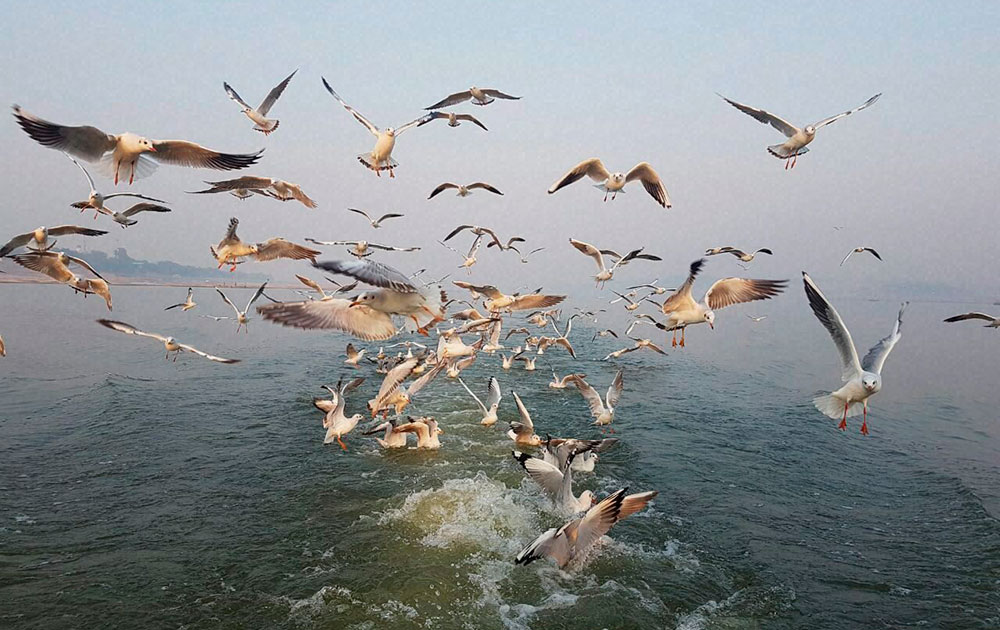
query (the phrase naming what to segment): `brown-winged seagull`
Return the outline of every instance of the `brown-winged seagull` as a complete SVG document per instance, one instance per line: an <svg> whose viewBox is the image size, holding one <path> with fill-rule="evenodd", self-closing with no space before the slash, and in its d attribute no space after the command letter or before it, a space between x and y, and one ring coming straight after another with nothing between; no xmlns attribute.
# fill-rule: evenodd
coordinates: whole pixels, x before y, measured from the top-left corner
<svg viewBox="0 0 1000 630"><path fill-rule="evenodd" d="M495 187L485 182L476 182L465 185L461 185L449 182L445 182L437 186L430 194L428 198L429 200L445 190L452 189L456 189L458 197L466 197L472 194L472 190L482 189L498 195L503 196L503 193Z"/></svg>
<svg viewBox="0 0 1000 630"><path fill-rule="evenodd" d="M491 88L480 88L473 86L467 90L451 94L440 101L429 107L424 110L435 110L459 104L470 100L474 105L484 106L494 102L497 98L507 100L519 100L520 97L512 96Z"/></svg>
<svg viewBox="0 0 1000 630"><path fill-rule="evenodd" d="M72 225L62 225L49 228L41 226L29 232L13 236L0 250L0 257L4 257L20 247L25 247L30 251L42 252L50 250L56 243L55 239L50 241L48 237L55 237L67 235L100 236L107 234L107 231ZM35 247L27 247L33 243Z"/></svg>
<svg viewBox="0 0 1000 630"><path fill-rule="evenodd" d="M59 252L44 251L18 255L12 257L16 263L28 269L45 275L60 283L66 284L78 292L82 292L85 296L92 293L100 296L105 300L108 310L112 310L112 299L108 283L99 273L84 260ZM72 272L69 267L70 263L78 265L98 277L94 278L83 278Z"/></svg>
<svg viewBox="0 0 1000 630"><path fill-rule="evenodd" d="M256 194L284 201L296 200L306 207L312 209L317 207L316 202L303 192L299 185L283 180L268 177L250 176L244 176L236 179L216 181L206 181L212 188L193 192L190 194L207 194L225 192L234 193L239 191L246 191L251 194ZM242 192L237 197L244 198Z"/></svg>
<svg viewBox="0 0 1000 630"><path fill-rule="evenodd" d="M647 193L662 207L670 208L671 204L668 194L658 174L647 162L641 162L635 166L627 173L618 172L614 173L609 172L599 158L594 157L583 161L574 167L548 189L548 194L553 194L562 188L579 180L586 176L596 182L595 187L602 189L605 193L604 202L611 193L613 201L619 192L624 193L624 187L628 183L639 179Z"/></svg>
<svg viewBox="0 0 1000 630"><path fill-rule="evenodd" d="M240 258L248 257L260 262L270 261L282 258L297 260L314 260L321 252L288 241L282 238L273 238L261 243L252 244L241 241L236 232L239 222L235 217L230 219L229 227L226 234L217 246L211 247L212 254L219 263L218 267L222 268L225 264L229 264L231 272L235 270Z"/></svg>

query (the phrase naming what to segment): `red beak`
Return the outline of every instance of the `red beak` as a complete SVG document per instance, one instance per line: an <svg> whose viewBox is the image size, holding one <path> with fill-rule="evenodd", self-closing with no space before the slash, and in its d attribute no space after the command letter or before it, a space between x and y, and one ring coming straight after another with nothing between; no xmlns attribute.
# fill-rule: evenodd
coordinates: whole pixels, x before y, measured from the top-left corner
<svg viewBox="0 0 1000 630"><path fill-rule="evenodd" d="M151 144L148 150L151 152L157 152L157 149L153 146Z"/></svg>
<svg viewBox="0 0 1000 630"><path fill-rule="evenodd" d="M708 322L710 326L711 329L714 330L714 323L710 322Z"/></svg>

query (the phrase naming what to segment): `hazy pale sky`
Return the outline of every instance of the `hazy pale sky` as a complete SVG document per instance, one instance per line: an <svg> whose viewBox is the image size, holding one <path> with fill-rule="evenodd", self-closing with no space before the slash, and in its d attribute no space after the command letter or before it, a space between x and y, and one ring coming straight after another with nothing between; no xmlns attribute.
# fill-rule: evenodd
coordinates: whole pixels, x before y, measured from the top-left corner
<svg viewBox="0 0 1000 630"><path fill-rule="evenodd" d="M406 273L422 267L511 290L526 284L563 292L587 287L594 265L567 244L569 236L621 251L642 245L665 261L629 266L616 277L617 288L658 277L673 284L708 246L771 247L776 255L754 261L750 276L795 279L804 268L831 293L899 296L940 283L956 294L982 299L1000 297L995 273L1000 5L993 3L910 3L784 4L706 3L677 7L599 3L493 3L480 6L353 3L316 8L315 3L118 3L94 1L39 10L31 4L9 4L5 10L7 61L0 66L2 100L61 124L91 124L111 133L131 131L159 139L180 138L232 153L267 148L258 167L232 173L164 166L131 189L170 201L173 214L141 216L140 224L123 232L108 221L110 235L85 244L106 251L125 246L133 257L211 266L208 246L220 239L231 216L240 217L242 239L355 239L425 248L420 253L378 256ZM95 222L68 207L88 192L82 176L63 155L35 144L8 117L0 127L0 158L8 175L0 219L5 235L43 225ZM396 144L397 178L377 178L354 157L372 148L373 138L322 89L321 74L352 105L381 127L409 122L435 101L472 84L499 88L523 100L453 108L476 114L491 130L486 133L468 123L454 130L439 122L404 133ZM612 203L583 181L551 196L544 191L571 166L591 155L622 171L645 159L660 172L675 206L664 211L636 184ZM884 95L873 107L824 129L791 173L764 150L782 136L727 105L715 93L771 111L801 126L858 105L877 92ZM546 247L530 265L485 247L471 277L457 270L460 258L435 242L465 222L494 227L502 237L526 236L526 248ZM242 174L264 175L298 182L320 205L315 211L262 198L186 195L203 181ZM253 104L296 67L299 72L270 114L282 124L270 138L256 132L221 88L225 80ZM488 180L507 194L425 199L437 183ZM408 215L375 232L347 206ZM854 245L875 246L886 259L838 267L842 256ZM246 268L287 282L303 264L252 263ZM728 257L711 261L703 281L744 272ZM456 248L469 247L469 236L455 239ZM345 256L329 247L323 258Z"/></svg>

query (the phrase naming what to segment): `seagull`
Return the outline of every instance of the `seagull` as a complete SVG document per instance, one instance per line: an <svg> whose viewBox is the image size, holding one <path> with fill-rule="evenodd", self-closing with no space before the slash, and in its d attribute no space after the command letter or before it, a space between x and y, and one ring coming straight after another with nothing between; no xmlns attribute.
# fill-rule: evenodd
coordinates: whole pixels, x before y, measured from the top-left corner
<svg viewBox="0 0 1000 630"><path fill-rule="evenodd" d="M489 236L491 240L487 247L497 246L502 250L513 249L512 243L517 242L524 242L525 239L516 236L509 238L505 246L495 232L491 228L467 224L458 226L447 235L442 241L446 242L464 230L468 230L477 236Z"/></svg>
<svg viewBox="0 0 1000 630"><path fill-rule="evenodd" d="M476 402L483 414L483 416L480 422L483 426L493 426L497 421L497 412L502 398L499 383L495 377L490 377L488 384L488 396L485 404L468 388L461 378L457 379L463 387Z"/></svg>
<svg viewBox="0 0 1000 630"><path fill-rule="evenodd" d="M327 300L332 298L333 296L329 294L315 281L307 277L295 273L295 277L304 285L312 289L319 294L321 300ZM296 291L296 292L304 295L308 295L308 292Z"/></svg>
<svg viewBox="0 0 1000 630"><path fill-rule="evenodd" d="M566 567L571 561L585 557L588 551L618 522L646 506L659 493L655 491L626 495L627 487L615 492L589 509L582 517L574 519L557 529L551 528L542 534L516 555L515 564L526 565L542 557L552 558L560 568Z"/></svg>
<svg viewBox="0 0 1000 630"><path fill-rule="evenodd" d="M104 214L109 216L124 229L136 224L138 221L130 218L141 212L156 212L160 213L171 212L171 209L161 205L147 202L139 202L121 212L113 211L103 208L97 210L99 214Z"/></svg>
<svg viewBox="0 0 1000 630"><path fill-rule="evenodd" d="M363 348L359 351L349 342L346 347L346 354L347 358L344 363L357 369L359 366L358 364L368 350Z"/></svg>
<svg viewBox="0 0 1000 630"><path fill-rule="evenodd" d="M363 435L372 435L381 431L385 432L383 438L376 438L377 442L384 448L399 448L406 447L408 432L403 432L398 430L399 424L397 418L394 417L381 424L375 426L363 432Z"/></svg>
<svg viewBox="0 0 1000 630"><path fill-rule="evenodd" d="M339 329L367 341L388 339L398 333L390 315L400 315L408 317L422 335L427 333L427 327L444 319L444 304L448 298L440 286L416 287L412 281L396 269L377 262L360 260L356 261L326 261L313 264L318 268L335 273L351 276L378 289L361 293L352 300L334 298L329 300L297 302L264 305L257 309L264 318L288 326L309 329Z"/></svg>
<svg viewBox="0 0 1000 630"><path fill-rule="evenodd" d="M285 258L299 260L307 259L313 261L321 252L293 243L281 238L273 238L262 243L250 244L242 242L236 233L239 222L237 218L231 218L227 232L217 246L211 247L212 254L219 263L219 268L226 264L231 264L230 271L235 271L239 258L249 257L261 262Z"/></svg>
<svg viewBox="0 0 1000 630"><path fill-rule="evenodd" d="M813 401L816 408L829 417L835 419L843 415L838 428L846 431L846 418L855 416L861 411L864 417L861 429L861 434L868 435L867 419L868 399L882 389L881 372L886 359L900 338L901 318L908 303L904 302L899 310L892 332L872 347L860 362L851 335L839 314L807 274L802 272L805 291L814 314L831 335L841 358L843 386L830 394L816 397Z"/></svg>
<svg viewBox="0 0 1000 630"><path fill-rule="evenodd" d="M584 490L578 498L574 496L572 489L571 463L577 452L569 449L566 463L560 468L540 458L536 458L518 451L511 451L512 456L541 488L557 508L571 514L575 514L589 509L597 503L595 495L589 490Z"/></svg>
<svg viewBox="0 0 1000 630"><path fill-rule="evenodd" d="M84 260L59 252L43 251L26 253L12 257L15 262L21 266L48 276L58 282L68 285L76 291L86 295L92 293L99 295L105 300L108 310L112 310L112 299L107 281L92 267ZM69 269L70 264L79 265L97 277L93 279L79 277Z"/></svg>
<svg viewBox="0 0 1000 630"><path fill-rule="evenodd" d="M768 317L766 316L752 316L748 314L745 316L754 322L754 323L758 323L762 321Z"/></svg>
<svg viewBox="0 0 1000 630"><path fill-rule="evenodd" d="M477 354L472 355L459 360L447 361L446 374L448 378L458 378L461 371L472 365L477 360Z"/></svg>
<svg viewBox="0 0 1000 630"><path fill-rule="evenodd" d="M769 255L773 255L773 252L767 248L760 248L751 253L747 253L731 247L727 247L723 248L715 248L710 250L706 250L706 256L721 254L731 254L743 262L749 263L754 259L756 254L761 253Z"/></svg>
<svg viewBox="0 0 1000 630"><path fill-rule="evenodd" d="M557 375L554 369L550 368L552 372L552 381L548 383L548 387L552 389L566 389L569 383L574 383L576 378L585 378L587 374L568 374L560 379Z"/></svg>
<svg viewBox="0 0 1000 630"><path fill-rule="evenodd" d="M554 321L550 322L554 331L559 336L555 337L542 337L538 342L538 347L537 354L544 354L544 350L552 345L556 345L561 346L567 350L571 356L575 359L576 355L575 351L568 339L568 336L572 329L572 321L578 315L574 315L567 319L566 329L564 333L560 333Z"/></svg>
<svg viewBox="0 0 1000 630"><path fill-rule="evenodd" d="M764 110L741 104L731 100L719 94L721 98L737 109L747 114L762 123L769 124L788 138L784 143L773 145L767 147L768 152L777 158L786 160L785 169L794 168L798 156L803 154L810 150L805 146L813 141L817 130L842 118L864 109L875 103L882 93L879 93L869 99L862 105L851 110L830 117L800 129L779 117Z"/></svg>
<svg viewBox="0 0 1000 630"><path fill-rule="evenodd" d="M672 204L659 176L648 162L640 162L627 173L618 172L612 173L607 170L599 158L595 157L582 161L568 172L548 189L548 194L553 194L562 188L579 180L585 176L596 182L595 186L605 191L604 201L606 202L610 193L613 201L619 192L624 193L624 187L628 183L639 179L647 192L661 207L670 208Z"/></svg>
<svg viewBox="0 0 1000 630"><path fill-rule="evenodd" d="M283 201L296 200L309 209L317 208L316 202L303 192L299 185L283 180L266 177L253 176L249 175L229 180L211 181L205 181L211 188L193 192L189 194L210 194L224 192L230 192L241 198L245 198L254 194L269 197Z"/></svg>
<svg viewBox="0 0 1000 630"><path fill-rule="evenodd" d="M374 253L367 250L372 249L378 249L386 251L391 251L406 252L419 251L421 247L410 247L402 248L371 243L365 240L353 241L322 241L310 238L305 238L306 241L318 245L329 246L348 245L353 247L347 251L358 259L362 259Z"/></svg>
<svg viewBox="0 0 1000 630"><path fill-rule="evenodd" d="M151 338L162 342L166 351L165 358L169 358L171 352L175 353L174 360L176 362L177 355L183 351L193 353L210 360L216 362L228 364L234 364L240 361L236 359L229 359L216 356L200 351L192 346L180 343L172 337L165 337L159 334L155 333L144 332L127 323L112 320L102 319L98 319L97 322L106 327L127 334Z"/></svg>
<svg viewBox="0 0 1000 630"><path fill-rule="evenodd" d="M448 127L458 127L462 123L459 121L469 121L483 129L484 131L488 131L487 127L480 121L470 114L458 114L451 112L432 111L425 117L425 121L418 124L419 127L436 119L444 118L448 120Z"/></svg>
<svg viewBox="0 0 1000 630"><path fill-rule="evenodd" d="M358 160L379 176L382 170L388 170L390 177L394 177L394 168L399 165L391 156L398 135L411 128L434 119L427 114L398 128L387 127L382 131L366 118L343 101L324 78L322 78L324 85L329 93L359 122L368 129L370 133L376 137L376 143L371 152L358 155Z"/></svg>
<svg viewBox="0 0 1000 630"><path fill-rule="evenodd" d="M853 254L858 253L869 252L876 258L882 262L882 259L878 252L872 248L863 246L852 249L847 255L846 255L840 264L842 267L846 262Z"/></svg>
<svg viewBox="0 0 1000 630"><path fill-rule="evenodd" d="M420 359L418 356L404 361L398 366L389 371L375 399L369 401L369 408L372 412L372 418L380 411L386 416L391 407L398 416L411 402L413 397L436 377L445 366L443 362L438 364L415 380L404 390L400 385L406 377L413 373ZM394 372L398 367L402 371L394 376ZM388 383L389 388L385 389Z"/></svg>
<svg viewBox="0 0 1000 630"><path fill-rule="evenodd" d="M643 319L636 319L630 325L626 331L625 336L635 342L634 346L621 349L608 354L603 360L616 359L625 354L646 348L663 355L668 354L649 339L631 337L631 332L637 323L641 323ZM645 318L656 323L650 315L640 314L639 318Z"/></svg>
<svg viewBox="0 0 1000 630"><path fill-rule="evenodd" d="M384 214L377 219L373 219L363 210L352 208L348 208L347 210L364 216L370 223L373 228L377 229L381 227L382 222L388 219L393 218L403 217L403 214L395 213L390 213Z"/></svg>
<svg viewBox="0 0 1000 630"><path fill-rule="evenodd" d="M4 257L20 247L34 243L34 247L27 247L28 251L41 252L49 251L58 242L54 239L50 241L49 236L54 237L67 235L100 236L107 234L107 231L88 228L72 225L61 225L50 228L41 226L29 232L13 236L0 250L0 257Z"/></svg>
<svg viewBox="0 0 1000 630"><path fill-rule="evenodd" d="M482 236L477 236L467 254L462 254L457 250L451 247L442 241L439 241L440 244L463 257L463 263L457 268L462 269L466 269L471 276L471 268L477 261L476 255L480 247L482 240Z"/></svg>
<svg viewBox="0 0 1000 630"><path fill-rule="evenodd" d="M193 299L193 288L188 288L187 296L185 301L181 303L175 304L167 307L163 310L169 310L180 307L185 312L194 308L196 304Z"/></svg>
<svg viewBox="0 0 1000 630"><path fill-rule="evenodd" d="M257 162L264 149L248 154L231 154L218 152L188 141L178 140L151 140L133 133L108 134L92 126L64 126L41 119L14 105L13 110L18 123L29 136L44 146L62 151L89 162L99 162L102 168L118 185L119 175L123 168L129 169L129 185L136 179L152 173L159 162L175 165L222 170L235 170L248 167Z"/></svg>
<svg viewBox="0 0 1000 630"><path fill-rule="evenodd" d="M704 264L705 259L698 259L691 264L688 279L663 303L661 311L668 316L666 324L657 324L661 329L674 332L672 346L677 347L676 330L683 331L679 346L685 347L684 334L688 325L707 323L714 330L715 310L741 303L772 298L783 291L788 281L782 280L763 280L731 277L718 280L709 289L700 303L695 301L692 296L692 289L694 281Z"/></svg>
<svg viewBox="0 0 1000 630"><path fill-rule="evenodd" d="M461 281L452 281L456 286L469 290L475 293L484 295L488 298L484 304L487 310L494 312L504 310L510 312L518 310L527 310L551 307L563 301L566 296L552 295L544 295L536 293L531 293L523 295L507 295L501 292L493 285L474 285L470 283Z"/></svg>
<svg viewBox="0 0 1000 630"><path fill-rule="evenodd" d="M658 278L649 283L627 287L627 290L634 290L642 288L647 288L651 290L650 295L659 295L676 290L675 288L669 288L661 287L656 284L658 282Z"/></svg>
<svg viewBox="0 0 1000 630"><path fill-rule="evenodd" d="M508 100L519 100L520 97L512 96L491 88L479 88L472 86L467 90L451 94L437 103L424 109L426 110L435 110L459 104L471 100L472 104L483 106L488 105L498 98Z"/></svg>
<svg viewBox="0 0 1000 630"><path fill-rule="evenodd" d="M596 340L597 337L602 337L611 336L617 339L618 335L614 331L610 329L605 329L595 333L592 339L592 342Z"/></svg>
<svg viewBox="0 0 1000 630"><path fill-rule="evenodd" d="M111 213L104 205L106 200L117 197L130 197L137 198L156 203L166 203L164 201L136 193L114 193L107 195L101 194L96 188L93 180L87 169L68 153L63 154L80 168L88 181L90 188L90 192L87 200L73 203L71 207L79 208L82 212L87 209L94 209L97 213L104 209L106 214ZM97 214L94 215L96 220Z"/></svg>
<svg viewBox="0 0 1000 630"><path fill-rule="evenodd" d="M623 266L635 259L642 259L658 261L663 260L656 256L642 253L643 248L633 250L623 257L612 250L600 250L591 244L570 238L569 241L572 246L582 253L592 258L597 264L599 271L594 277L596 283L602 285L613 278L613 274L618 267ZM608 270L603 257L606 254L616 259L612 267Z"/></svg>
<svg viewBox="0 0 1000 630"><path fill-rule="evenodd" d="M950 323L972 319L979 319L989 322L984 327L1000 328L1000 317L996 317L980 312L971 312L962 314L950 317L942 321Z"/></svg>
<svg viewBox="0 0 1000 630"><path fill-rule="evenodd" d="M642 298L636 301L625 295L614 291L611 292L619 297L609 303L613 304L624 299L627 303L624 307L627 312L632 312L636 310L641 306L643 301L649 301L655 304L652 300L648 300L648 296ZM634 291L632 297L634 297Z"/></svg>
<svg viewBox="0 0 1000 630"><path fill-rule="evenodd" d="M623 370L619 369L607 391L603 401L595 389L581 377L574 379L577 388L589 406L591 414L595 420L593 424L602 427L610 424L614 421L616 408L623 392Z"/></svg>
<svg viewBox="0 0 1000 630"><path fill-rule="evenodd" d="M365 381L365 377L359 377L345 385L338 384L336 389L324 386L332 395L332 399L313 398L313 405L319 410L324 412L323 428L327 429L323 444L329 444L336 441L345 452L348 448L341 438L354 429L358 423L365 417L361 414L354 414L350 417L346 416L344 411L346 404L346 394L357 388Z"/></svg>
<svg viewBox="0 0 1000 630"><path fill-rule="evenodd" d="M238 333L241 327L245 328L248 335L248 323L249 319L247 313L255 302L260 298L268 282L264 282L254 293L248 302L246 307L242 311L216 286L216 290L219 294L225 303L232 307L236 314L236 318L238 322L238 326L236 332Z"/></svg>
<svg viewBox="0 0 1000 630"><path fill-rule="evenodd" d="M465 185L460 185L448 182L445 182L436 187L427 198L430 199L447 189L456 189L458 197L466 197L471 194L474 189L483 189L498 195L503 196L502 192L490 184L483 182L476 182Z"/></svg>
<svg viewBox="0 0 1000 630"><path fill-rule="evenodd" d="M259 106L255 109L245 102L227 82L223 83L224 88L230 98L242 107L242 111L254 124L253 129L268 135L277 129L279 125L279 120L266 118L268 112L283 92L297 71L297 69L271 90Z"/></svg>
<svg viewBox="0 0 1000 630"><path fill-rule="evenodd" d="M404 433L415 433L417 436L417 449L439 449L441 445L438 436L444 432L439 426L437 421L431 417L422 417L416 418L408 416L408 423L396 427L396 431Z"/></svg>
<svg viewBox="0 0 1000 630"><path fill-rule="evenodd" d="M569 453L575 450L577 454L570 463L571 470L581 472L592 472L599 457L598 454L609 449L619 442L618 438L607 438L599 440L588 440L553 438L548 437L543 443L544 448L542 454L545 461L559 468L565 465L568 460Z"/></svg>
<svg viewBox="0 0 1000 630"><path fill-rule="evenodd" d="M520 417L519 421L510 421L510 429L507 433L508 437L516 443L521 445L538 446L541 444L541 439L534 431L534 426L531 417L517 393L512 391L511 393L514 398Z"/></svg>

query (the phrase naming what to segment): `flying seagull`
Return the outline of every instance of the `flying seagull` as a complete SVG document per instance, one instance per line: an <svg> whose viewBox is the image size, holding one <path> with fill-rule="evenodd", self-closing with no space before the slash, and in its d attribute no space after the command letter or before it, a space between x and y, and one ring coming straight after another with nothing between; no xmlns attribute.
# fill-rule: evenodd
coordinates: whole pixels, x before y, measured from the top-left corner
<svg viewBox="0 0 1000 630"><path fill-rule="evenodd" d="M757 253L761 253L769 255L773 255L773 252L767 248L760 248L751 253L748 253L738 249L730 247L726 247L722 248L717 248L706 250L705 256L710 256L720 254L730 254L742 261L748 263L753 261Z"/></svg>
<svg viewBox="0 0 1000 630"><path fill-rule="evenodd" d="M786 160L785 169L794 168L798 156L803 154L810 150L805 146L813 141L817 130L842 118L864 109L875 103L882 93L879 93L869 99L863 105L830 117L800 129L779 117L764 110L756 108L733 101L719 94L721 98L734 107L762 123L770 125L785 135L788 139L784 143L773 145L767 147L768 152L777 158Z"/></svg>
<svg viewBox="0 0 1000 630"><path fill-rule="evenodd" d="M435 110L459 104L471 100L472 104L483 106L488 105L498 98L508 100L519 100L520 97L508 95L495 89L472 86L468 90L454 93L424 110Z"/></svg>
<svg viewBox="0 0 1000 630"><path fill-rule="evenodd" d="M281 238L273 238L261 243L251 244L242 242L236 233L239 222L237 218L231 218L228 230L226 234L217 246L211 247L212 254L219 263L219 268L226 264L231 264L230 271L235 271L239 258L249 257L261 262L285 258L296 260L314 260L321 252L293 243Z"/></svg>
<svg viewBox="0 0 1000 630"><path fill-rule="evenodd" d="M874 257L881 261L883 260L876 250L869 247L861 246L853 249L846 255L840 264L842 267L852 255L856 253L860 253L867 252L871 253Z"/></svg>
<svg viewBox="0 0 1000 630"><path fill-rule="evenodd" d="M592 258L598 266L598 272L594 277L596 283L601 286L612 278L618 267L623 266L636 259L643 259L657 261L663 260L655 255L641 253L644 248L634 250L623 256L612 250L601 250L591 244L570 238L569 241L572 246L582 253ZM603 255L616 259L610 270L606 265Z"/></svg>
<svg viewBox="0 0 1000 630"><path fill-rule="evenodd" d="M371 152L358 155L358 160L367 167L375 172L379 177L382 170L388 170L390 177L394 177L394 168L399 165L391 156L398 135L411 128L433 119L427 115L412 121L398 128L388 127L382 130L377 127L366 118L342 100L325 79L322 78L323 83L329 93L359 122L368 129L370 133L376 137L376 143Z"/></svg>
<svg viewBox="0 0 1000 630"><path fill-rule="evenodd" d="M185 301L181 303L175 304L167 307L163 310L171 310L180 307L185 312L194 308L196 304L193 299L193 288L188 288L187 296Z"/></svg>
<svg viewBox="0 0 1000 630"><path fill-rule="evenodd" d="M279 120L266 118L268 112L283 92L297 71L297 69L271 90L259 106L255 109L245 102L228 83L224 82L223 86L229 97L242 107L242 111L254 124L253 129L268 135L279 127Z"/></svg>
<svg viewBox="0 0 1000 630"><path fill-rule="evenodd" d="M341 438L355 428L359 421L365 417L361 414L355 414L349 417L344 412L346 404L346 394L357 388L365 381L365 377L359 377L346 384L338 383L336 389L324 386L332 395L332 399L313 398L313 405L319 410L324 412L323 428L327 429L323 443L328 444L336 441L344 451L348 450L346 445Z"/></svg>
<svg viewBox="0 0 1000 630"><path fill-rule="evenodd" d="M406 252L419 251L421 247L405 247L405 248L376 244L364 240L354 241L322 241L306 237L305 240L311 243L324 246L349 245L353 247L347 251L360 260L374 253L367 250L372 249L378 249L386 251L391 251Z"/></svg>
<svg viewBox="0 0 1000 630"><path fill-rule="evenodd" d="M974 319L983 320L989 322L984 327L1000 328L1000 317L996 317L982 312L971 312L963 314L950 317L942 321L949 323Z"/></svg>
<svg viewBox="0 0 1000 630"><path fill-rule="evenodd" d="M234 309L238 323L237 334L242 326L248 335L248 323L249 319L247 313L255 302L260 298L266 288L267 282L264 282L254 293L248 302L245 309L241 310L216 286L216 290L219 294L224 302Z"/></svg>
<svg viewBox="0 0 1000 630"><path fill-rule="evenodd" d="M155 212L160 213L171 212L171 209L158 204L147 202L139 202L121 212L108 210L103 208L97 210L98 213L108 215L124 229L138 223L138 220L130 218L141 212Z"/></svg>
<svg viewBox="0 0 1000 630"><path fill-rule="evenodd" d="M60 283L68 285L76 292L82 292L85 296L92 293L100 296L105 300L108 310L112 310L112 298L107 281L92 267L86 261L61 252L41 251L33 251L27 254L23 254L11 257L18 265L47 276ZM70 268L70 264L78 265L96 276L96 278L83 278L74 273Z"/></svg>
<svg viewBox="0 0 1000 630"><path fill-rule="evenodd" d="M155 333L144 332L126 323L118 321L103 319L98 319L97 322L106 327L127 334L151 338L162 342L166 351L165 358L169 358L171 352L175 353L174 360L176 362L177 355L183 351L193 353L215 362L230 364L239 363L238 359L229 359L216 356L206 353L197 349L192 346L180 343L172 337L165 337L159 334Z"/></svg>
<svg viewBox="0 0 1000 630"><path fill-rule="evenodd" d="M215 151L191 142L180 140L151 140L133 133L109 134L91 126L65 126L41 119L14 104L13 111L18 123L29 136L44 146L65 152L89 162L98 162L103 172L114 179L116 186L123 167L129 171L129 185L136 179L151 174L159 162L183 166L221 170L235 170L248 167L257 162L264 149L248 154L232 154Z"/></svg>
<svg viewBox="0 0 1000 630"><path fill-rule="evenodd" d="M456 189L458 197L466 197L472 193L471 191L477 189L483 189L498 195L503 196L502 192L490 184L483 182L476 182L465 185L460 185L448 182L445 182L436 187L427 198L430 199L447 189Z"/></svg>
<svg viewBox="0 0 1000 630"><path fill-rule="evenodd" d="M620 172L612 173L608 171L599 158L594 157L583 161L574 167L548 189L548 194L553 194L562 188L579 180L586 176L596 182L595 187L602 189L605 193L604 202L608 200L608 194L612 194L612 201L619 192L624 193L624 187L628 183L639 179L647 193L662 207L670 208L672 204L659 176L648 162L641 162L632 168L627 174Z"/></svg>
<svg viewBox="0 0 1000 630"><path fill-rule="evenodd" d="M373 219L368 213L363 210L352 208L348 208L347 210L364 216L370 223L373 228L377 229L381 227L382 222L388 219L393 218L403 217L403 214L395 213L390 213L384 214L377 219Z"/></svg>
<svg viewBox="0 0 1000 630"><path fill-rule="evenodd" d="M19 248L33 243L35 247L28 247L29 251L43 252L51 249L57 242L56 238L50 241L48 237L54 237L68 235L99 236L106 235L107 231L72 225L63 225L50 228L41 226L29 232L13 236L0 250L0 257L4 257Z"/></svg>
<svg viewBox="0 0 1000 630"><path fill-rule="evenodd" d="M64 153L71 161L79 167L85 176L88 182L90 190L87 200L73 203L71 207L78 208L82 212L87 209L91 209L95 210L95 220L98 214L103 210L110 212L104 205L106 200L118 197L130 197L142 199L146 201L157 203L167 203L161 200L135 193L122 192L104 195L97 190L94 181L86 168L68 153Z"/></svg>
<svg viewBox="0 0 1000 630"><path fill-rule="evenodd" d="M269 197L283 201L296 200L309 209L317 208L316 202L303 192L299 185L282 180L267 177L249 176L234 179L217 181L206 181L212 188L193 192L190 194L206 194L228 192L242 199L253 194Z"/></svg>
<svg viewBox="0 0 1000 630"><path fill-rule="evenodd" d="M480 121L470 114L458 114L451 112L432 111L424 122L419 123L418 126L429 123L436 119L444 118L448 120L448 127L458 127L462 123L459 121L469 121L483 129L484 131L488 131L487 127Z"/></svg>
<svg viewBox="0 0 1000 630"><path fill-rule="evenodd" d="M589 509L598 502L592 491L588 490L583 491L579 497L574 496L572 489L572 479L571 464L578 451L570 449L566 457L566 462L561 467L548 462L542 458L538 458L516 451L511 452L514 459L523 467L525 471L540 487L557 508L567 513L575 514Z"/></svg>
<svg viewBox="0 0 1000 630"><path fill-rule="evenodd" d="M863 412L862 434L868 435L867 419L868 399L882 389L881 372L886 359L900 338L901 318L908 303L904 302L899 310L892 332L872 347L860 362L851 335L839 314L807 274L803 272L804 288L814 314L831 336L841 358L843 387L829 394L816 397L813 401L818 410L833 419L842 418L838 428L846 431L846 419Z"/></svg>
<svg viewBox="0 0 1000 630"><path fill-rule="evenodd" d="M597 390L579 376L574 379L575 385L589 406L590 412L594 419L594 425L603 427L610 424L614 421L616 409L624 389L623 376L623 370L619 369L607 390L603 401Z"/></svg>
<svg viewBox="0 0 1000 630"><path fill-rule="evenodd" d="M460 378L457 378L462 386L476 402L480 409L483 415L480 422L484 426L493 426L497 421L497 413L502 397L499 383L495 377L490 377L488 384L488 393L486 402L484 403L476 396Z"/></svg>

